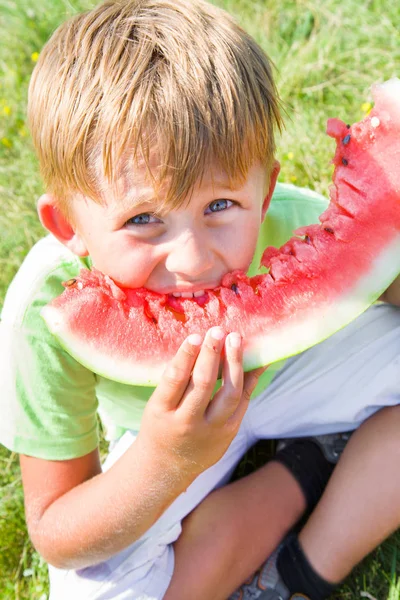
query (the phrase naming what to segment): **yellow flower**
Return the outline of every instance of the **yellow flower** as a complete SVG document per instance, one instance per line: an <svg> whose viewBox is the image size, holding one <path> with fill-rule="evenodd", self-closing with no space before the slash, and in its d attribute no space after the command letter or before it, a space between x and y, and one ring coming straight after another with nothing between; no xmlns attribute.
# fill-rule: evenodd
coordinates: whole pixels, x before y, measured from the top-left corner
<svg viewBox="0 0 400 600"><path fill-rule="evenodd" d="M11 113L11 108L7 105L6 104L3 108L3 113L5 116L9 116Z"/></svg>
<svg viewBox="0 0 400 600"><path fill-rule="evenodd" d="M364 113L368 114L371 110L372 108L372 104L369 102L365 102L361 105L361 109Z"/></svg>
<svg viewBox="0 0 400 600"><path fill-rule="evenodd" d="M39 52L33 52L31 55L31 59L33 62L37 62L37 61L39 57Z"/></svg>
<svg viewBox="0 0 400 600"><path fill-rule="evenodd" d="M289 160L293 160L294 156L294 153L292 152L288 152L287 157Z"/></svg>
<svg viewBox="0 0 400 600"><path fill-rule="evenodd" d="M27 135L27 131L25 127L23 125L18 131L18 132L21 138L22 137L26 137Z"/></svg>
<svg viewBox="0 0 400 600"><path fill-rule="evenodd" d="M290 177L290 179L294 184L297 180L297 176L293 175Z"/></svg>
<svg viewBox="0 0 400 600"><path fill-rule="evenodd" d="M12 143L8 138L4 137L1 140L2 145L8 148L10 148L12 147Z"/></svg>

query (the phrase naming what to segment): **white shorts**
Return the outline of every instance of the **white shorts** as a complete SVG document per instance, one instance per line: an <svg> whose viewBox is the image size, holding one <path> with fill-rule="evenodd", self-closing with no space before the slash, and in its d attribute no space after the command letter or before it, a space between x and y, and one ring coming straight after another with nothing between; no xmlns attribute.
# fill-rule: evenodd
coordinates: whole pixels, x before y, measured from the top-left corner
<svg viewBox="0 0 400 600"><path fill-rule="evenodd" d="M265 391L251 402L236 438L220 461L197 478L184 494L180 495L143 537L119 554L96 566L76 571L66 571L49 567L51 587L50 600L161 600L169 584L174 568L173 542L180 536L182 519L188 514L214 489L228 481L242 456L258 439L314 435L354 429L379 408L400 403L400 310L384 304L378 304L370 309L350 325L314 348L288 360ZM104 465L105 471L134 442L135 432L127 432L113 448Z"/></svg>

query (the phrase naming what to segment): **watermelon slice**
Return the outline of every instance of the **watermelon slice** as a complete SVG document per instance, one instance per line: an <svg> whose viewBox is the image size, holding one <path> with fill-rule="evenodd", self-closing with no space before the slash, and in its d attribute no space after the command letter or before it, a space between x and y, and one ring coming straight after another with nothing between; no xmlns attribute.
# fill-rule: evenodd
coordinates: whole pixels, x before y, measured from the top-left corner
<svg viewBox="0 0 400 600"><path fill-rule="evenodd" d="M226 331L240 331L244 339L244 365L246 370L277 361L300 352L323 340L353 320L370 306L400 273L400 79L393 79L372 89L376 107L363 121L350 126L337 119L328 119L327 134L336 139L335 167L329 207L320 217L320 223L304 227L294 232L294 236L279 249L268 247L261 258L267 273L249 279L243 271L226 274L219 288L207 292L206 302L161 295L144 289L120 289L110 278L95 270L82 270L79 277L66 283L64 293L43 309L42 314L50 330L71 355L96 373L124 383L140 385L156 385L167 363L187 335L194 332L204 333L217 323Z"/></svg>

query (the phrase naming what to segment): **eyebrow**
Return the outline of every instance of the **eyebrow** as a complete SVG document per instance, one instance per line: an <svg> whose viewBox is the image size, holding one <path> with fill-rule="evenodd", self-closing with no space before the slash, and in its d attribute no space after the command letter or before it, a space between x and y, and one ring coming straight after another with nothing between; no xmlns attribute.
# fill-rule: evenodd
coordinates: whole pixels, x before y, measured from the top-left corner
<svg viewBox="0 0 400 600"><path fill-rule="evenodd" d="M140 198L135 202L130 202L125 200L117 201L107 212L107 219L114 223L118 222L125 219L126 220L132 217L133 213L138 214L142 212L151 212L154 205L154 201L147 199Z"/></svg>
<svg viewBox="0 0 400 600"><path fill-rule="evenodd" d="M117 189L111 194L112 204L113 204L108 213L109 217L116 220L124 217L129 212L144 208L148 209L148 205L153 205L158 201L155 197L153 188L149 187L144 187L139 185L129 184L126 182L119 187L117 183ZM107 198L105 198L106 204L107 206Z"/></svg>

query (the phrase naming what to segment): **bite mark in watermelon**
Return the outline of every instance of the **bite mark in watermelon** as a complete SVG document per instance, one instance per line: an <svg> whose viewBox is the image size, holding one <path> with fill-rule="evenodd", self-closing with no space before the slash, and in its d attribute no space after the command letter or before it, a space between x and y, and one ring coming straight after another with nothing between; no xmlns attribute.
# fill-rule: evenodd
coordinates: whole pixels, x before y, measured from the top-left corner
<svg viewBox="0 0 400 600"><path fill-rule="evenodd" d="M335 167L329 207L320 217L320 223L300 228L280 249L267 247L260 262L269 272L250 278L238 271L225 275L219 288L207 292L206 300L174 298L144 289L121 289L112 280L95 269L82 271L76 280L69 281L64 292L41 311L50 330L71 355L94 372L114 380L135 385L156 385L166 365L186 337L193 332L205 333L212 326L219 325L226 331L239 331L243 337L245 370L272 363L300 352L325 339L360 315L379 297L400 272L400 79L394 79L373 88L375 107L364 120L350 127L338 119L328 119L327 134L336 139Z"/></svg>

